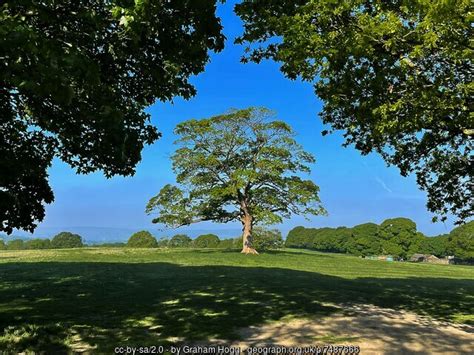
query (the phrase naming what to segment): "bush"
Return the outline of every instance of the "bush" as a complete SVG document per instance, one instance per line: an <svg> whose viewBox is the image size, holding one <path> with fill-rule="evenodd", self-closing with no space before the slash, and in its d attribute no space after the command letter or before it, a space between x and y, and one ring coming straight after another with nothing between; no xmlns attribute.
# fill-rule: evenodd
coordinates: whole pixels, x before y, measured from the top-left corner
<svg viewBox="0 0 474 355"><path fill-rule="evenodd" d="M25 249L47 249L51 248L51 243L49 239L43 239L37 238L35 239L27 240L24 244Z"/></svg>
<svg viewBox="0 0 474 355"><path fill-rule="evenodd" d="M151 233L147 231L140 231L135 233L129 238L127 243L127 247L136 248L156 248L158 245L157 240L153 237Z"/></svg>
<svg viewBox="0 0 474 355"><path fill-rule="evenodd" d="M0 239L0 250L5 250L6 248L6 247L5 243L3 239Z"/></svg>
<svg viewBox="0 0 474 355"><path fill-rule="evenodd" d="M79 235L68 232L62 232L53 237L53 238L50 243L51 247L56 249L67 248L78 248L83 247L82 237Z"/></svg>
<svg viewBox="0 0 474 355"><path fill-rule="evenodd" d="M201 235L196 238L193 242L193 246L197 248L216 248L219 246L220 240L218 236L214 234L204 234L206 235Z"/></svg>
<svg viewBox="0 0 474 355"><path fill-rule="evenodd" d="M263 251L273 249L278 249L282 248L284 244L282 236L280 231L275 229L269 230L263 228L255 227L253 233L253 238L252 243L254 248L258 251Z"/></svg>
<svg viewBox="0 0 474 355"><path fill-rule="evenodd" d="M184 234L177 234L170 239L168 243L168 246L174 248L188 247L191 245L192 239L188 236Z"/></svg>
<svg viewBox="0 0 474 355"><path fill-rule="evenodd" d="M6 248L9 250L21 250L25 249L24 245L24 241L20 239L15 239L7 242Z"/></svg>

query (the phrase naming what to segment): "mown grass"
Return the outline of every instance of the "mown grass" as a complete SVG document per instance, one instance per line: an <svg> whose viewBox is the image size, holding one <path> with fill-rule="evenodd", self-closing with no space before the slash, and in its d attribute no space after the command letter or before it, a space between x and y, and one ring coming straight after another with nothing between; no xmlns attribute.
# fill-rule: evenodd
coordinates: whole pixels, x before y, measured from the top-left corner
<svg viewBox="0 0 474 355"><path fill-rule="evenodd" d="M474 267L418 264L364 260L350 256L295 250L286 250L254 256L246 256L233 251L214 250L100 249L89 248L70 250L17 251L0 251L0 350L17 351L29 350L51 352L65 352L70 349L109 352L116 346L151 345L216 338L231 340L237 337L236 331L241 328L290 317L318 317L340 311L339 305L360 303L412 311L442 320L473 323L474 296Z"/></svg>

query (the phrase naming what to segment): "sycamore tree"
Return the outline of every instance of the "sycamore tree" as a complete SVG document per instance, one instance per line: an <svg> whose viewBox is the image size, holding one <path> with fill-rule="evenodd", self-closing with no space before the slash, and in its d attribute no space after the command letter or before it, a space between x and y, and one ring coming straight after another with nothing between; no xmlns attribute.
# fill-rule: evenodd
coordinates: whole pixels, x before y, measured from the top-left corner
<svg viewBox="0 0 474 355"><path fill-rule="evenodd" d="M250 108L239 110L232 110L225 114L199 120L194 119L181 123L176 127L175 132L180 138L175 142L179 147L172 156L173 167L178 185L165 185L158 194L150 200L146 208L147 213L158 213L153 223L162 223L168 226L177 227L203 221L226 222L239 221L243 228L243 253L257 253L252 244L252 232L255 225L260 225L279 223L293 214L316 215L325 213L318 196L319 188L310 180L304 180L299 173L310 173L309 165L315 162L314 158L295 141L295 135L290 126L282 121L274 120L274 113L264 108Z"/></svg>
<svg viewBox="0 0 474 355"><path fill-rule="evenodd" d="M264 59L272 59L280 63L282 72L290 79L300 78L314 85L315 91L325 104L320 118L334 130L343 130L347 145L352 144L364 154L377 151L388 163L398 167L402 175L415 174L420 187L428 193L428 209L444 219L450 213L458 217L458 222L467 221L474 212L474 173L473 145L474 135L473 96L474 84L472 6L472 0L447 1L441 0L282 0L278 1L254 0L236 4L236 11L244 23L244 34L236 41L247 45L247 55L243 60L258 62Z"/></svg>
<svg viewBox="0 0 474 355"><path fill-rule="evenodd" d="M36 1L32 0L8 1L0 3L0 230L9 233L15 228L33 231L36 225L44 216L44 203L52 203L54 196L48 181L48 170L54 156L66 162L80 174L101 170L108 177L115 175L133 175L136 164L140 161L142 148L159 138L159 133L150 123L150 116L143 110L157 100L166 101L178 96L188 99L196 93L188 78L202 72L209 59L209 51L219 51L223 48L224 40L219 19L216 15L216 0L189 1L133 0Z"/></svg>

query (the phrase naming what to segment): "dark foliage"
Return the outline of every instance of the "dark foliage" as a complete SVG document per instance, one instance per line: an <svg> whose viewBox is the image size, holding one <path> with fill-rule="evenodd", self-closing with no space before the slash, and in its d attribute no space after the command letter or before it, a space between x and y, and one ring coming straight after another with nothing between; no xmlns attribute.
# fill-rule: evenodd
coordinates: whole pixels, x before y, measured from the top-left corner
<svg viewBox="0 0 474 355"><path fill-rule="evenodd" d="M220 51L224 44L220 21L216 16L216 0L184 1L125 1L121 0L45 1L3 1L0 20L0 230L9 233L15 228L33 231L37 223L44 218L44 204L53 202L53 194L48 182L47 170L55 156L66 162L79 173L88 173L101 169L108 178L114 175L133 175L136 164L140 161L142 148L156 140L160 135L149 122L149 115L143 110L157 100L167 101L178 95L186 99L195 95L196 91L189 81L189 77L202 72L209 59L208 50Z"/></svg>
<svg viewBox="0 0 474 355"><path fill-rule="evenodd" d="M272 59L280 64L282 73L290 79L299 78L314 85L315 93L325 104L319 116L331 128L322 135L341 129L345 139L345 146L352 145L364 155L373 152L380 154L387 163L398 167L402 176L415 175L418 185L427 192L427 208L444 219L450 214L457 216L459 223L467 221L474 215L474 161L472 157L474 146L474 129L472 113L472 84L474 77L472 34L472 1L383 1L285 0L273 1L257 0L240 2L235 8L244 23L244 32L236 41L247 46L244 61L259 62L266 59Z"/></svg>

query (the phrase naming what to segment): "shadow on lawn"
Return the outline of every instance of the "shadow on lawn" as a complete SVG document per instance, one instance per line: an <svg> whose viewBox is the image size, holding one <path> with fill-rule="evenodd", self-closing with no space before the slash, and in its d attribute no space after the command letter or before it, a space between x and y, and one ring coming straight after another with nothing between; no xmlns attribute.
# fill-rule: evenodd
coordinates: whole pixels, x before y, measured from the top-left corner
<svg viewBox="0 0 474 355"><path fill-rule="evenodd" d="M68 349L110 351L116 346L139 345L162 345L183 340L234 339L238 329L289 316L323 316L339 311L334 307L322 304L326 302L336 303L372 304L377 306L408 310L450 321L455 314L471 314L473 307L474 282L470 280L427 278L392 279L362 278L352 280L315 273L275 268L212 266L183 266L167 263L128 264L124 263L50 263L8 263L0 266L0 348L15 352L24 350L64 352Z"/></svg>

